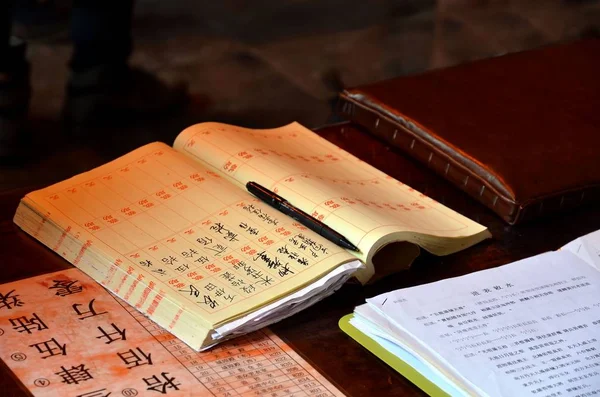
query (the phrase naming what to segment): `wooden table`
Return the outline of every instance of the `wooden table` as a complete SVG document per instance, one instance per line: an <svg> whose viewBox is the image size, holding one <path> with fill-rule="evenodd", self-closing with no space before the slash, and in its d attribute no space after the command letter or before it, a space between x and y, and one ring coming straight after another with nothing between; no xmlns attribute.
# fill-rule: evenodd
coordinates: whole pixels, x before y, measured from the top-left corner
<svg viewBox="0 0 600 397"><path fill-rule="evenodd" d="M600 204L515 227L508 226L493 213L422 166L348 124L340 124L319 129L321 135L379 169L449 207L488 227L494 238L459 253L444 257L435 257L423 251L410 270L401 271L364 287L354 284L347 284L332 296L302 312L271 327L279 336L292 345L295 349L349 396L392 396L423 395L421 391L342 332L336 324L342 316L351 312L355 306L364 303L365 298L398 288L413 286L497 266L550 250L554 250L581 235L600 229ZM1 259L0 284L70 267L68 263L15 226L11 220L20 199L28 190L14 190L0 194L0 247ZM10 372L4 366L0 371L0 395L4 397L28 395L12 377Z"/></svg>

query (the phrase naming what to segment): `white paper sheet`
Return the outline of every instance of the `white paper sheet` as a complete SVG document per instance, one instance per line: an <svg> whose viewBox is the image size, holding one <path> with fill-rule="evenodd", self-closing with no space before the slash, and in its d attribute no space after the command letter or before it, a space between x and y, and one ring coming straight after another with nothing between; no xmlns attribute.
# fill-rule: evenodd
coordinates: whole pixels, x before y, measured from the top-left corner
<svg viewBox="0 0 600 397"><path fill-rule="evenodd" d="M242 334L256 330L274 323L294 314L332 294L344 284L357 270L365 267L364 263L357 260L339 266L323 277L315 282L281 299L245 316L217 328L217 335L213 336L214 339L225 338L232 335Z"/></svg>
<svg viewBox="0 0 600 397"><path fill-rule="evenodd" d="M350 321L352 325L365 334L391 353L412 367L422 375L452 397L463 397L468 395L457 387L454 382L429 363L421 359L419 355L406 346L398 344L391 334L389 328L383 328L380 321L382 318L377 312L370 308L367 303L356 308L355 315ZM377 325L372 321L377 321Z"/></svg>
<svg viewBox="0 0 600 397"><path fill-rule="evenodd" d="M600 273L567 250L540 255L500 267L421 286L394 291L367 300L370 307L386 317L393 338L406 344L428 361L440 363L439 367L452 378L456 378L460 387L474 394L494 396L591 396L600 394Z"/></svg>
<svg viewBox="0 0 600 397"><path fill-rule="evenodd" d="M576 239L563 247L562 250L566 250L572 252L586 262L600 271L600 230L599 230Z"/></svg>

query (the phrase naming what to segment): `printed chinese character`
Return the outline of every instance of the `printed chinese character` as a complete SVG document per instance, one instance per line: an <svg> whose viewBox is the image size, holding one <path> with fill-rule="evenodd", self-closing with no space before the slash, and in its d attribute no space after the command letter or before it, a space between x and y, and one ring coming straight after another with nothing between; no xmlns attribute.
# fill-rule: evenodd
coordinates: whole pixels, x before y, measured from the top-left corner
<svg viewBox="0 0 600 397"><path fill-rule="evenodd" d="M74 284L78 282L77 280L72 281L70 280L53 280L54 285L47 289L57 289L56 295L63 297L69 295L77 293L82 292L83 288L84 287Z"/></svg>
<svg viewBox="0 0 600 397"><path fill-rule="evenodd" d="M81 382L93 379L93 376L89 373L89 369L86 369L84 364L77 366L72 366L71 369L68 369L63 366L61 366L62 371L55 373L55 374L63 378L62 383L71 384L78 384Z"/></svg>
<svg viewBox="0 0 600 397"><path fill-rule="evenodd" d="M182 385L179 383L175 383L175 377L168 377L168 372L162 372L161 375L164 381L160 380L158 376L154 375L148 378L143 378L143 380L146 384L148 386L147 390L151 391L155 391L163 394L167 394L167 388L172 389L179 390L178 386Z"/></svg>
<svg viewBox="0 0 600 397"><path fill-rule="evenodd" d="M80 311L79 306L83 306L83 304L79 304L77 303L72 305L73 308L77 314L77 315L82 316L88 314L90 315L78 318L81 320L91 317L108 313L107 311L103 312L97 313L93 306L95 299L93 299L89 302L88 306L89 310L85 311Z"/></svg>
<svg viewBox="0 0 600 397"><path fill-rule="evenodd" d="M36 313L33 313L32 318L28 319L24 316L19 317L14 319L9 319L10 323L12 324L13 328L19 332L26 332L29 334L33 333L30 331L35 328L35 330L39 331L44 330L48 328L44 322L40 319Z"/></svg>
<svg viewBox="0 0 600 397"><path fill-rule="evenodd" d="M40 357L43 359L54 356L61 355L66 355L66 344L61 345L57 342L55 338L42 342L37 343L28 346L35 347L40 354L46 353L50 353L48 355Z"/></svg>
<svg viewBox="0 0 600 397"><path fill-rule="evenodd" d="M18 294L12 295L15 291L14 289L5 294L0 293L0 309L4 308L11 309L14 307L19 307L23 305L24 303L18 298L19 296Z"/></svg>
<svg viewBox="0 0 600 397"><path fill-rule="evenodd" d="M104 389L100 389L93 391L89 392L78 395L75 397L109 397L112 392L106 392L106 388L102 388Z"/></svg>
<svg viewBox="0 0 600 397"><path fill-rule="evenodd" d="M109 333L99 326L97 327L103 335L95 337L98 338L96 339L107 338L108 341L104 344L109 344L115 341L120 340L126 340L126 329L120 330L114 323L110 323L115 330L115 332ZM114 338L113 335L118 335Z"/></svg>
<svg viewBox="0 0 600 397"><path fill-rule="evenodd" d="M144 353L138 346L136 349L140 354L136 353L132 348L127 351L122 353L117 353L117 354L127 366L128 370L138 366L145 365L153 365L151 357L151 353L149 354Z"/></svg>

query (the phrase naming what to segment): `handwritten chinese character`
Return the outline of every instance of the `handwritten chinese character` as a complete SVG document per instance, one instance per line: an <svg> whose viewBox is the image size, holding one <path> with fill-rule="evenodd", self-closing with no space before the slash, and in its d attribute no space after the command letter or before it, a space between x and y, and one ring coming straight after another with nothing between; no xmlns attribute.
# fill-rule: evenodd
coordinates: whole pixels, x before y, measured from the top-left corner
<svg viewBox="0 0 600 397"><path fill-rule="evenodd" d="M294 273L289 267L289 263L288 265L287 263L278 268L278 272L279 276L283 278L283 277L288 275L289 274L294 274Z"/></svg>
<svg viewBox="0 0 600 397"><path fill-rule="evenodd" d="M189 269L189 265L185 264L183 264L174 269L176 271L182 273Z"/></svg>
<svg viewBox="0 0 600 397"><path fill-rule="evenodd" d="M232 302L236 295L225 294L223 297L223 299L227 301Z"/></svg>
<svg viewBox="0 0 600 397"><path fill-rule="evenodd" d="M274 279L270 277L265 275L266 276L262 277L259 281L256 282L263 286L269 286L273 283Z"/></svg>
<svg viewBox="0 0 600 397"><path fill-rule="evenodd" d="M229 240L227 241L234 242L239 241L237 237L238 237L238 234L231 231L227 231L227 233L225 237L224 235L224 239Z"/></svg>
<svg viewBox="0 0 600 397"><path fill-rule="evenodd" d="M202 237L195 240L197 241L197 242L205 246L206 246L211 243L212 243L212 238L208 237Z"/></svg>
<svg viewBox="0 0 600 397"><path fill-rule="evenodd" d="M224 225L219 222L218 222L211 226L210 230L217 232L215 233L223 234L223 231L227 232L229 230L225 228Z"/></svg>
<svg viewBox="0 0 600 397"><path fill-rule="evenodd" d="M156 273L162 276L166 275L166 271L164 269L160 268L159 269L155 269L151 271L155 273Z"/></svg>
<svg viewBox="0 0 600 397"><path fill-rule="evenodd" d="M227 279L226 280L231 282L231 281L235 280L235 276L231 273L227 271L220 275L221 278Z"/></svg>
<svg viewBox="0 0 600 397"><path fill-rule="evenodd" d="M212 298L210 295L204 295L204 301L199 303L202 303L208 306L212 309L217 308L215 307L219 305L217 301L213 299Z"/></svg>
<svg viewBox="0 0 600 397"><path fill-rule="evenodd" d="M242 287L243 292L245 292L247 294L252 294L255 290L255 289L254 285L247 285Z"/></svg>
<svg viewBox="0 0 600 397"><path fill-rule="evenodd" d="M139 264L145 267L151 267L153 265L151 261L149 260L143 260L145 261L140 261Z"/></svg>
<svg viewBox="0 0 600 397"><path fill-rule="evenodd" d="M174 262L178 262L177 258L174 258L176 257L170 255L170 256L162 258L161 261L166 264L173 265L174 265Z"/></svg>
<svg viewBox="0 0 600 397"><path fill-rule="evenodd" d="M199 297L200 292L194 285L190 284L188 289L186 290L179 290L179 292L185 292L189 293L190 296Z"/></svg>
<svg viewBox="0 0 600 397"><path fill-rule="evenodd" d="M184 258L193 258L195 254L196 256L198 253L199 252L193 249L189 249L189 251L182 251L181 254Z"/></svg>
<svg viewBox="0 0 600 397"><path fill-rule="evenodd" d="M227 247L221 244L215 244L211 247L206 248L211 251L215 252L215 255L213 255L217 257L219 256L227 250Z"/></svg>

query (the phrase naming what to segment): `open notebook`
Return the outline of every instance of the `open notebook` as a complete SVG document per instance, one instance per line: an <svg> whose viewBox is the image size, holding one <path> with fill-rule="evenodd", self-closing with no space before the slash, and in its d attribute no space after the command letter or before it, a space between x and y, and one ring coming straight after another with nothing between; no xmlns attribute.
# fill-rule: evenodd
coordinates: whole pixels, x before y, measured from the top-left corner
<svg viewBox="0 0 600 397"><path fill-rule="evenodd" d="M394 291L371 298L339 322L343 330L418 386L432 396L486 396L501 397L524 396L591 396L600 394L600 230L572 241L558 251L546 253L506 265L428 284Z"/></svg>
<svg viewBox="0 0 600 397"><path fill-rule="evenodd" d="M375 169L296 123L278 129L253 130L215 123L204 123L190 127L179 134L172 148L162 143L148 144L98 168L29 194L21 201L14 220L21 228L196 349L206 348L234 336L251 331L290 315L333 292L353 274L365 283L375 272L373 263L382 252L400 268L406 267L418 253L417 245L437 254L448 254L470 246L489 236L486 229ZM362 251L358 255L338 247L254 198L244 188L247 181L257 181L344 235Z"/></svg>

